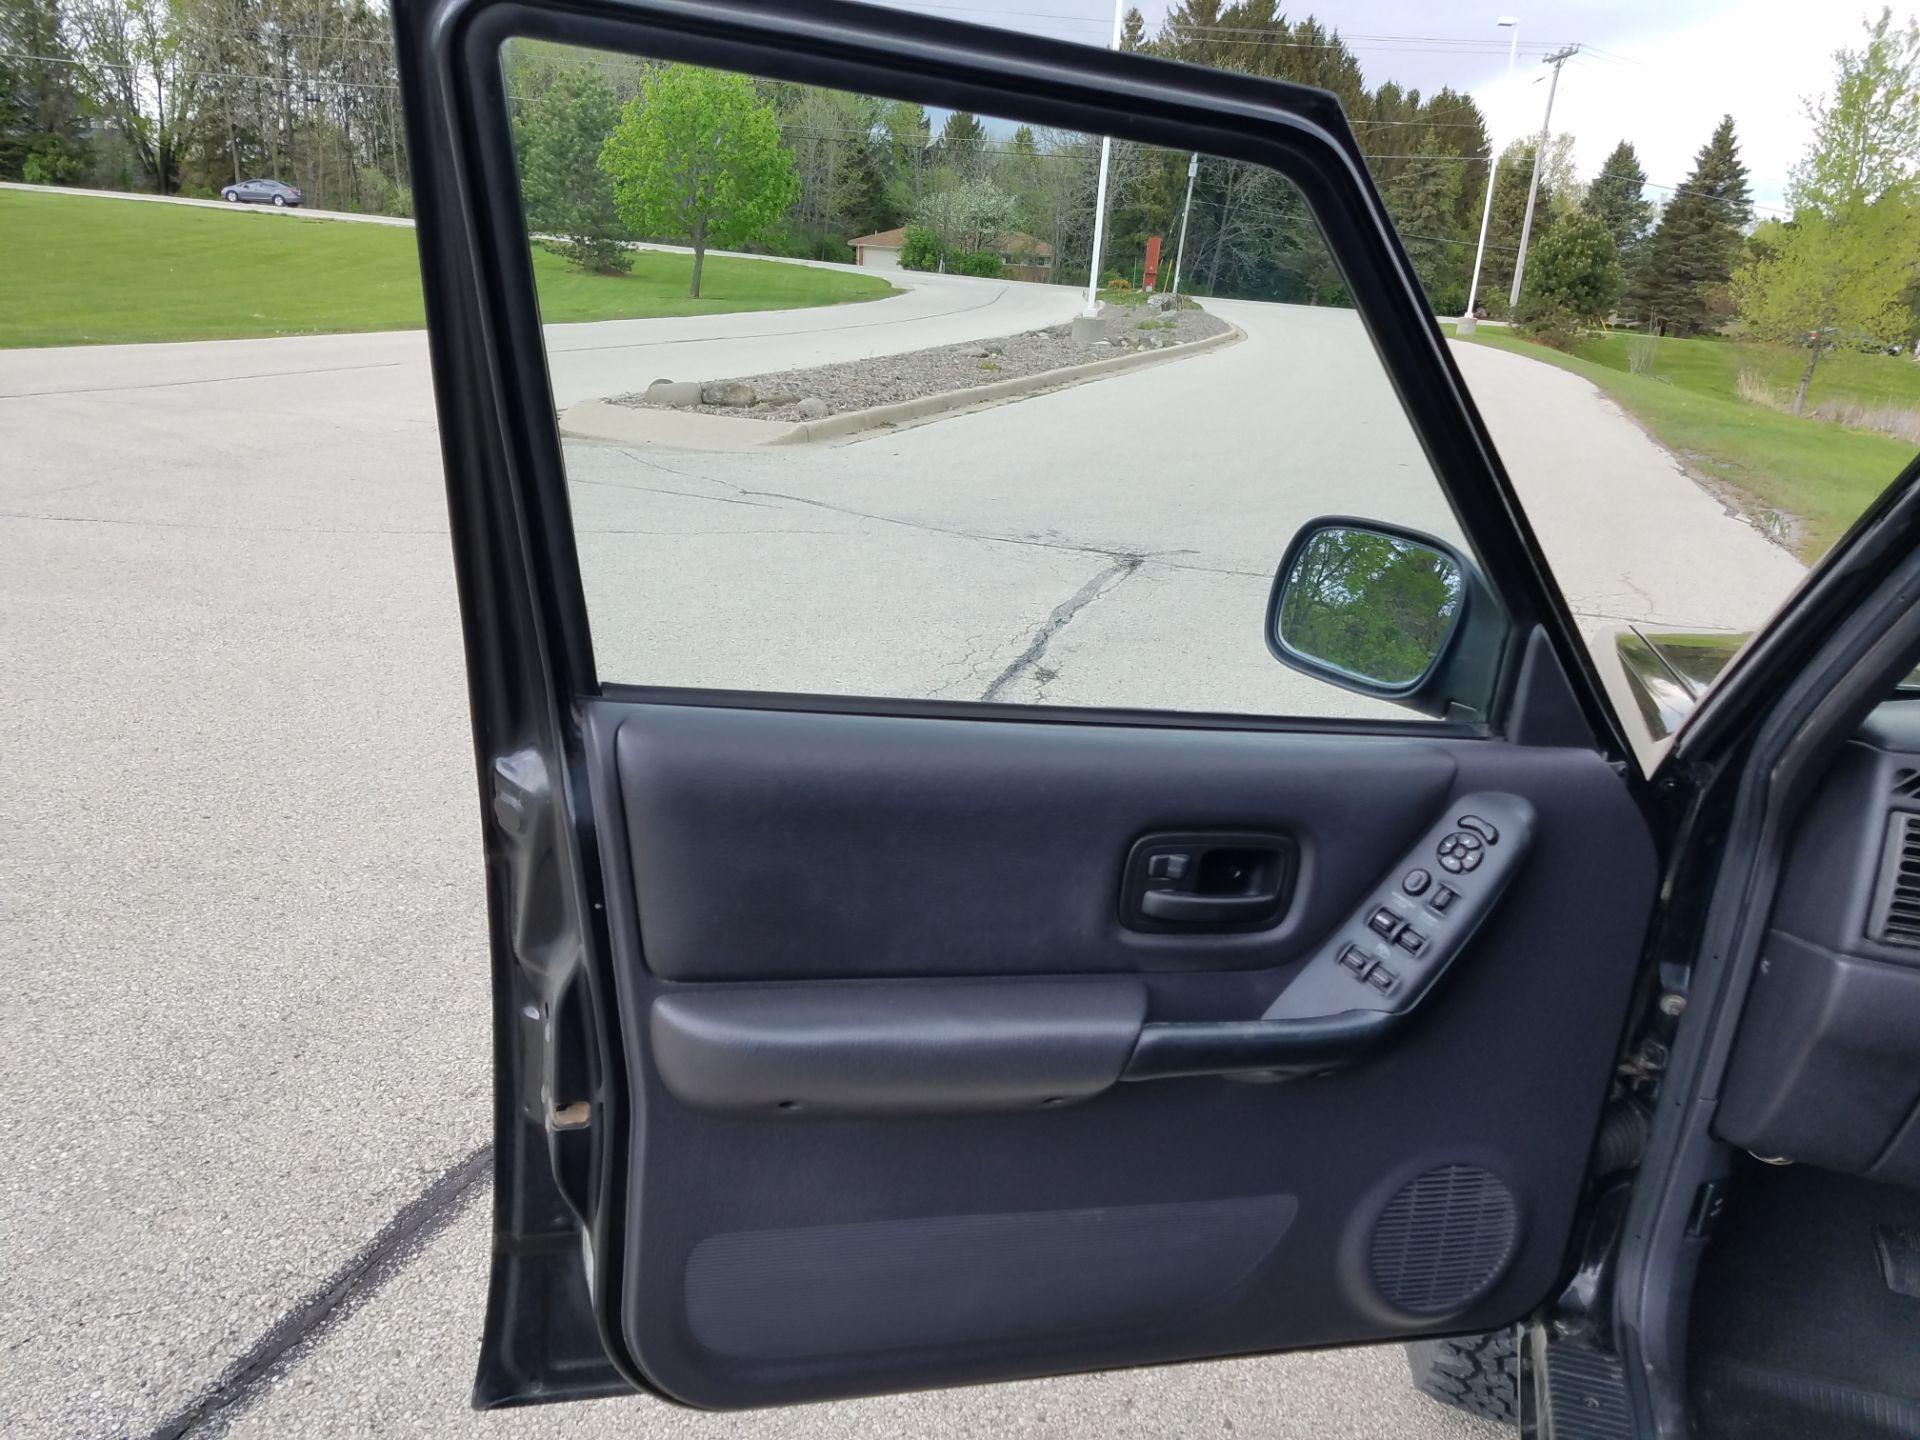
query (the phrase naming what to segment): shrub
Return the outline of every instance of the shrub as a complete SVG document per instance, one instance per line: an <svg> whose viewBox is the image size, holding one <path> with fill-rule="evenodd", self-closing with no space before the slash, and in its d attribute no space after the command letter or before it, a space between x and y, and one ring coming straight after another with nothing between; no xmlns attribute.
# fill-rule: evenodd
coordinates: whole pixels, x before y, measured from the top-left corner
<svg viewBox="0 0 1920 1440"><path fill-rule="evenodd" d="M86 153L77 143L57 134L40 134L29 144L22 162L22 179L27 184L50 185L74 183L82 177L86 168Z"/></svg>
<svg viewBox="0 0 1920 1440"><path fill-rule="evenodd" d="M1621 268L1617 249L1605 226L1594 217L1578 214L1560 218L1535 246L1529 260L1521 302L1515 314L1516 323L1530 323L1528 317L1542 318L1559 311L1588 326L1602 323L1621 295Z"/></svg>
<svg viewBox="0 0 1920 1440"><path fill-rule="evenodd" d="M1541 300L1530 292L1523 295L1520 306L1514 311L1512 324L1523 337L1562 351L1571 351L1584 332L1580 318L1564 307Z"/></svg>
<svg viewBox="0 0 1920 1440"><path fill-rule="evenodd" d="M1429 303L1435 314L1447 317L1458 316L1464 312L1466 303L1466 286L1457 279L1434 283L1427 291Z"/></svg>
<svg viewBox="0 0 1920 1440"><path fill-rule="evenodd" d="M931 271L940 268L942 249L938 237L930 228L920 225L909 225L905 230L900 251L900 264L904 270Z"/></svg>
<svg viewBox="0 0 1920 1440"><path fill-rule="evenodd" d="M618 240L606 237L569 237L555 240L549 248L574 265L587 272L608 275L628 273L632 268L633 253Z"/></svg>
<svg viewBox="0 0 1920 1440"><path fill-rule="evenodd" d="M1004 261L998 254L987 250L978 250L953 257L948 269L963 275L991 278L998 278L1005 269Z"/></svg>
<svg viewBox="0 0 1920 1440"><path fill-rule="evenodd" d="M1103 276L1102 283L1103 288L1119 292L1129 292L1133 290L1131 282L1117 271L1110 271Z"/></svg>

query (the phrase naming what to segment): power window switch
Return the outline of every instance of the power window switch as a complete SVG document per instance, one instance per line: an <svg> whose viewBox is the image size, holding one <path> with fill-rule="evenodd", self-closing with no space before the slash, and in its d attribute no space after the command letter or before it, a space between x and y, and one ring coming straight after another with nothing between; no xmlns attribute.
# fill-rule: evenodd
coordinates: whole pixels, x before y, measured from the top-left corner
<svg viewBox="0 0 1920 1440"><path fill-rule="evenodd" d="M1395 941L1396 945L1410 955L1417 955L1424 949L1425 938L1410 926L1401 930Z"/></svg>
<svg viewBox="0 0 1920 1440"><path fill-rule="evenodd" d="M1343 948L1338 957L1340 965L1358 976L1364 976L1374 963L1371 957L1354 945L1350 944Z"/></svg>
<svg viewBox="0 0 1920 1440"><path fill-rule="evenodd" d="M1385 907L1380 907L1371 914L1367 923L1369 928L1384 938L1391 939L1397 934L1403 923L1393 911Z"/></svg>
<svg viewBox="0 0 1920 1440"><path fill-rule="evenodd" d="M1397 974L1383 965L1376 963L1364 978L1371 985L1378 990L1386 992L1391 990L1399 978Z"/></svg>

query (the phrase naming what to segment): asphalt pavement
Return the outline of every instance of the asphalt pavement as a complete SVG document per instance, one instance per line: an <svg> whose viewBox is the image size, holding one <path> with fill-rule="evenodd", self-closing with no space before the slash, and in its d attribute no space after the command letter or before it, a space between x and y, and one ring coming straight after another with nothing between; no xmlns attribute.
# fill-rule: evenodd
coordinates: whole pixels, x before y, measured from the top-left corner
<svg viewBox="0 0 1920 1440"><path fill-rule="evenodd" d="M483 1290L489 1071L479 835L441 475L421 336L386 335L0 353L0 716L8 763L0 816L0 956L13 986L0 1031L0 1433L28 1438L139 1435L198 1414L197 1433L876 1435L1482 1434L1410 1392L1394 1348L1139 1372L731 1418L690 1416L637 1400L473 1420L462 1411ZM1452 521L1350 314L1222 303L1249 338L1239 346L831 448L698 456L581 443L567 451L602 671L611 678L1098 703L1345 712L1365 703L1277 668L1261 645L1257 616L1284 541L1308 514L1357 511L1450 533ZM1711 499L1578 377L1482 348L1457 353L1574 604L1584 618L1747 626L1778 604L1800 567ZM1074 292L923 276L903 297L829 310L564 327L552 339L557 404L673 378L710 378L1000 334L1072 314ZM299 1330L301 1304L358 1257L379 1261L349 1313L262 1374L234 1372Z"/></svg>

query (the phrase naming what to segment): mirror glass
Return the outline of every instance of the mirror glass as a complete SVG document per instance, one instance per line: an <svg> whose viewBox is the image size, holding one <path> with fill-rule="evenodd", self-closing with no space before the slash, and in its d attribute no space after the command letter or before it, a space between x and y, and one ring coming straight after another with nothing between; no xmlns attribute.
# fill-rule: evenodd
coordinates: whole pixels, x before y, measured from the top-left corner
<svg viewBox="0 0 1920 1440"><path fill-rule="evenodd" d="M1298 656L1375 685L1408 687L1426 675L1439 655L1458 616L1464 592L1460 568L1449 555L1406 538L1354 527L1330 527L1317 530L1299 549L1284 588L1276 621L1279 644Z"/></svg>

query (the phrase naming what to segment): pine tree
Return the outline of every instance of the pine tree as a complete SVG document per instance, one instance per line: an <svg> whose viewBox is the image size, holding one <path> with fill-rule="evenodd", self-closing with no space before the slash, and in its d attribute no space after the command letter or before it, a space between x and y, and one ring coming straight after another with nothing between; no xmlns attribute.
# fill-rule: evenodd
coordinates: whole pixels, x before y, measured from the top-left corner
<svg viewBox="0 0 1920 1440"><path fill-rule="evenodd" d="M529 232L557 237L556 248L575 265L596 273L623 273L631 268L632 255L622 242L623 228L615 205L612 179L598 166L601 151L621 115L612 87L590 66L579 65L556 73L548 87L513 115L513 134L519 162L523 200Z"/></svg>
<svg viewBox="0 0 1920 1440"><path fill-rule="evenodd" d="M1750 214L1746 166L1740 161L1732 117L1727 115L1697 155L1693 169L1665 209L1639 263L1628 304L1644 322L1669 334L1688 336L1710 328L1730 314L1729 278L1740 249L1741 231Z"/></svg>
<svg viewBox="0 0 1920 1440"><path fill-rule="evenodd" d="M1645 236L1652 208L1644 195L1646 176L1631 142L1622 140L1610 154L1589 186L1582 204L1583 212L1604 226L1622 257L1626 257Z"/></svg>
<svg viewBox="0 0 1920 1440"><path fill-rule="evenodd" d="M1455 149L1433 130L1418 130L1410 157L1401 161L1394 176L1383 187L1383 198L1432 307L1439 313L1454 314L1464 308L1466 298L1462 237L1453 232L1462 176Z"/></svg>
<svg viewBox="0 0 1920 1440"><path fill-rule="evenodd" d="M965 178L974 178L984 173L989 155L987 131L979 119L968 111L954 111L948 115L934 147L934 160L936 164L953 170Z"/></svg>
<svg viewBox="0 0 1920 1440"><path fill-rule="evenodd" d="M1505 316L1520 242L1534 162L1535 144L1530 141L1513 141L1501 152L1497 171L1477 303L1497 317ZM1543 167L1537 198L1530 243L1539 244L1555 224L1554 193L1550 176ZM1477 187L1479 197L1484 197L1484 187ZM1478 212L1472 222L1477 228Z"/></svg>
<svg viewBox="0 0 1920 1440"><path fill-rule="evenodd" d="M73 85L73 71L66 45L61 0L0 0L0 179L41 183L70 183L80 178L86 159L81 127L82 103Z"/></svg>

